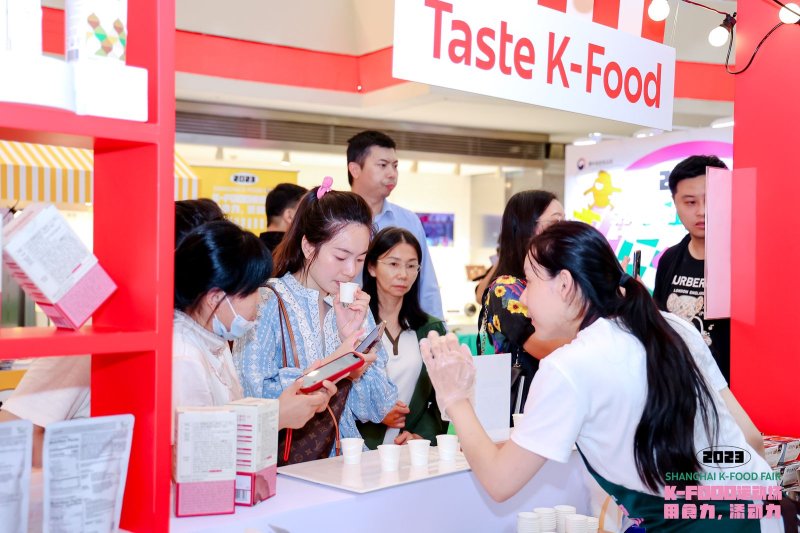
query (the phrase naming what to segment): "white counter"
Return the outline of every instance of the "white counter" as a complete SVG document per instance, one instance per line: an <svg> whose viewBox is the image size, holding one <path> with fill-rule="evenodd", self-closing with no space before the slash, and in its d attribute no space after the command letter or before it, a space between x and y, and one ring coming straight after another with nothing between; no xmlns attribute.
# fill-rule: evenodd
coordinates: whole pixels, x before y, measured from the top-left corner
<svg viewBox="0 0 800 533"><path fill-rule="evenodd" d="M186 518L172 518L170 531L177 532L304 533L317 530L334 533L342 531L353 532L403 533L416 532L471 532L512 533L516 531L516 516L518 511L531 511L534 507L572 504L581 513L588 512L589 494L584 485L585 469L576 451L567 464L548 461L533 480L518 495L503 503L495 503L479 485L471 472L461 472L364 494L357 494L279 475L276 496L254 507L238 507L233 515Z"/></svg>

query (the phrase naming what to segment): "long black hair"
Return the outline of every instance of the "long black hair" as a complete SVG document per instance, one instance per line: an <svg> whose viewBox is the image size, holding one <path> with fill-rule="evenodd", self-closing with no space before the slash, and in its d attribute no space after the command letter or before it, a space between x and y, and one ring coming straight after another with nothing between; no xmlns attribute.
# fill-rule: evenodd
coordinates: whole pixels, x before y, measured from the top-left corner
<svg viewBox="0 0 800 533"><path fill-rule="evenodd" d="M718 433L718 415L711 392L689 349L681 337L663 318L645 286L625 273L604 236L594 228L582 222L561 222L551 226L532 240L530 254L538 265L536 275L545 274L550 279L564 269L569 272L581 293L584 314L580 329L587 327L599 318L614 318L643 344L646 354L647 380L647 396L645 406L634 436L634 457L639 475L645 485L655 492L665 484L667 472L698 472L701 467L696 457L694 447L695 419L699 409L703 424L711 442L716 442Z"/></svg>
<svg viewBox="0 0 800 533"><path fill-rule="evenodd" d="M520 279L524 278L524 263L530 240L534 235L540 217L556 197L552 192L539 190L529 190L516 193L509 200L504 210L499 241L499 258L493 277L512 276Z"/></svg>
<svg viewBox="0 0 800 533"><path fill-rule="evenodd" d="M403 243L409 244L416 251L418 263L422 263L422 251L419 242L411 232L399 227L387 227L382 230L374 237L366 254L363 275L363 290L370 295L370 306L373 316L379 318L379 300L376 277L369 272L369 266L377 268L378 259L397 245ZM427 324L428 316L421 308L419 302L419 283L420 275L417 276L408 292L404 295L399 314L399 323L402 328L416 330Z"/></svg>
<svg viewBox="0 0 800 533"><path fill-rule="evenodd" d="M269 277L272 265L270 253L257 236L241 229L234 223L223 220L205 223L197 227L186 235L180 242L175 252L174 305L176 309L189 313L195 310L203 297L210 291L216 288L231 296L248 296L264 284Z"/></svg>
<svg viewBox="0 0 800 533"><path fill-rule="evenodd" d="M329 241L348 224L363 224L373 233L372 212L363 198L355 193L331 190L318 199L316 194L319 187L315 187L305 194L300 201L292 224L281 242L274 251L275 276L280 277L287 273L305 272L315 258L321 245ZM306 260L302 250L302 240L303 236L315 249L314 254Z"/></svg>

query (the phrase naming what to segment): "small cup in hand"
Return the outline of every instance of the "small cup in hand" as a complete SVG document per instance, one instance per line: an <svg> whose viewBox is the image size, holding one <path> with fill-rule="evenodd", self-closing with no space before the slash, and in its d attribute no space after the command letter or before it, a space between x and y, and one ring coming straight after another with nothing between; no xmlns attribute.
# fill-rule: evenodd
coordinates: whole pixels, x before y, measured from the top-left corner
<svg viewBox="0 0 800 533"><path fill-rule="evenodd" d="M356 292L359 288L359 284L352 282L341 282L339 288L339 300L341 304L345 307L354 302Z"/></svg>

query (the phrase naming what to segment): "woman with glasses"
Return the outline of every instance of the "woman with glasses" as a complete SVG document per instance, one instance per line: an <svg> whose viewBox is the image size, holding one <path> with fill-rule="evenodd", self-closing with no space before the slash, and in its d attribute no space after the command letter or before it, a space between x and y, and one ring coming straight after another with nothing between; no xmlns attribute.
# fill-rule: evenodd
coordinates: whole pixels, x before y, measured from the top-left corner
<svg viewBox="0 0 800 533"><path fill-rule="evenodd" d="M441 419L430 380L423 364L418 342L431 331L445 334L444 320L426 314L419 305L419 275L422 253L420 244L413 234L399 227L388 227L379 232L374 238L366 255L362 289L370 296L370 307L374 317L387 323L382 342L388 356L386 370L390 380L398 387L398 400L381 423L362 423L359 428L367 446L372 449L383 443L403 444L410 439L434 439L436 435L446 431L447 425Z"/></svg>

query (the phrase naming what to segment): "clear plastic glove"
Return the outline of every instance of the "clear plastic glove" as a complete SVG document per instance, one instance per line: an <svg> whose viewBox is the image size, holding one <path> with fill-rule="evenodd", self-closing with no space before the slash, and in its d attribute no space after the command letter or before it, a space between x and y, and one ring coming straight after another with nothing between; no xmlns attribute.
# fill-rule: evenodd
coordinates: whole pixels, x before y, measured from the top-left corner
<svg viewBox="0 0 800 533"><path fill-rule="evenodd" d="M435 331L431 331L426 339L420 340L420 349L432 383L435 389L437 402L441 411L445 412L449 406L463 399L470 401L473 397L476 371L469 348L465 345L459 345L457 338L452 332L441 338Z"/></svg>

